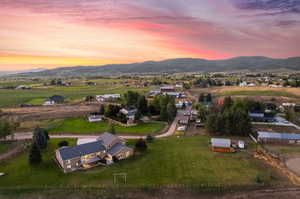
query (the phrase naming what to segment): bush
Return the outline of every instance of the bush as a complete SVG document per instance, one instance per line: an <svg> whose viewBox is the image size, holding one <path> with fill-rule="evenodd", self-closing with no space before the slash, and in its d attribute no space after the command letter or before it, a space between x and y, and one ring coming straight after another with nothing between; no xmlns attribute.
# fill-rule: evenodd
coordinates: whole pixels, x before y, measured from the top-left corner
<svg viewBox="0 0 300 199"><path fill-rule="evenodd" d="M257 184L268 185L270 184L274 177L273 177L272 173L268 172L264 173L261 173L256 175L255 180L255 181Z"/></svg>
<svg viewBox="0 0 300 199"><path fill-rule="evenodd" d="M58 147L69 146L69 143L66 141L62 141L58 143Z"/></svg>
<svg viewBox="0 0 300 199"><path fill-rule="evenodd" d="M135 147L135 149L138 151L146 151L147 149L147 145L144 139L140 139L136 142Z"/></svg>
<svg viewBox="0 0 300 199"><path fill-rule="evenodd" d="M153 136L149 134L148 136L147 134L146 140L148 143L152 143L154 140L154 136Z"/></svg>

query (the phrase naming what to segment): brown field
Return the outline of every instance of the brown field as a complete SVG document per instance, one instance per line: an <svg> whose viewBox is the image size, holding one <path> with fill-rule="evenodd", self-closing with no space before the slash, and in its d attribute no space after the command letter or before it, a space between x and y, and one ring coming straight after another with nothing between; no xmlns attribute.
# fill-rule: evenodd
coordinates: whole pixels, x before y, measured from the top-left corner
<svg viewBox="0 0 300 199"><path fill-rule="evenodd" d="M191 89L192 93L193 91L206 92L210 92L216 94L223 94L227 92L238 91L271 91L269 90L276 91L283 91L288 92L292 94L296 95L300 97L300 89L298 88L283 88L285 87L279 88L273 88L260 86L254 87L248 87L230 86L225 86L223 87L219 87L201 88L197 88Z"/></svg>
<svg viewBox="0 0 300 199"><path fill-rule="evenodd" d="M90 113L95 112L99 110L99 104L97 103L78 103L74 104L66 104L47 106L22 107L10 108L3 108L2 111L2 116L5 117L12 117L16 120L20 122L25 121L30 121L46 119L54 119L58 118L75 117L84 116Z"/></svg>
<svg viewBox="0 0 300 199"><path fill-rule="evenodd" d="M250 98L255 98L256 100L267 101L274 101L278 103L287 102L292 102L299 103L300 101L300 89L298 88L273 88L260 86L254 87L249 87L229 86L220 87L200 88L194 88L190 90L190 94L194 95L192 96L197 96L201 93L211 93L216 96L218 97L222 97L228 95L230 95L230 93L233 93L232 97L237 97L241 98L245 97ZM239 92L243 92L246 94L239 94Z"/></svg>

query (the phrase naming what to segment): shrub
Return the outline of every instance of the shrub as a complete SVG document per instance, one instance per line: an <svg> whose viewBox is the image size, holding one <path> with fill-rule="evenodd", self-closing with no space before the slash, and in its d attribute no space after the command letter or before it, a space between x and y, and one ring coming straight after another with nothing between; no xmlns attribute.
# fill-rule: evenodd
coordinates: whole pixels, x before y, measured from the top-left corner
<svg viewBox="0 0 300 199"><path fill-rule="evenodd" d="M153 136L149 134L148 136L147 134L146 140L148 143L152 143L154 141L154 137Z"/></svg>
<svg viewBox="0 0 300 199"><path fill-rule="evenodd" d="M69 146L69 143L66 141L62 141L58 143L58 147Z"/></svg>
<svg viewBox="0 0 300 199"><path fill-rule="evenodd" d="M136 142L135 147L135 149L138 151L146 151L147 149L147 145L144 139L140 139Z"/></svg>

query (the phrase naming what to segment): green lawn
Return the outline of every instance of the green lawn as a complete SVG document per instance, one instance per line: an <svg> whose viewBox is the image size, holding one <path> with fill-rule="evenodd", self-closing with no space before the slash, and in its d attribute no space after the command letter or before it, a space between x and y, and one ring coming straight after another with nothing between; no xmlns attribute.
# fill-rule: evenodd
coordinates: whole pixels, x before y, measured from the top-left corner
<svg viewBox="0 0 300 199"><path fill-rule="evenodd" d="M42 99L46 99L54 95L59 95L64 96L67 101L71 101L75 99L80 99L85 97L89 95L97 95L111 93L115 93L122 94L130 90L142 93L147 93L150 88L139 88L133 87L115 86L107 84L100 84L96 86L83 86L83 85L64 87L65 86L46 88L35 88L28 90L1 89L0 90L0 107L14 106L18 105L22 103L27 103L40 104Z"/></svg>
<svg viewBox="0 0 300 199"><path fill-rule="evenodd" d="M0 143L0 154L5 152L11 149L13 145L12 143Z"/></svg>
<svg viewBox="0 0 300 199"><path fill-rule="evenodd" d="M210 151L208 144L210 138L203 136L193 136L191 137L172 137L156 140L152 144L148 144L148 151L142 155L136 156L107 167L98 167L82 172L77 172L65 174L61 171L53 160L54 156L54 152L60 139L51 140L46 151L44 152L42 164L33 167L28 165L28 154L25 153L17 158L6 163L0 165L0 171L7 174L0 179L0 187L22 186L29 187L54 186L65 186L84 185L88 186L109 185L113 183L113 174L125 172L127 175L127 184L134 185L146 185L185 184L228 185L255 185L255 176L270 172L264 169L258 161L252 158L249 154L243 152L228 154L230 153L215 153ZM75 141L70 141L73 145Z"/></svg>
<svg viewBox="0 0 300 199"><path fill-rule="evenodd" d="M52 124L55 128L51 128L48 130L52 133L94 133L103 132L107 131L108 126L108 122L105 121L92 123L88 122L86 118L85 118L79 117L81 118L70 118L59 121L58 121L56 125ZM155 134L160 132L165 126L165 124L161 123L145 123L141 124L137 125L139 126L128 127L116 126L116 130L117 134L125 134L140 135Z"/></svg>
<svg viewBox="0 0 300 199"><path fill-rule="evenodd" d="M264 91L258 90L245 90L243 91L232 91L226 92L222 95L229 96L240 95L257 96L275 96L288 97L299 98L299 96L293 94L286 91L278 91L268 90Z"/></svg>

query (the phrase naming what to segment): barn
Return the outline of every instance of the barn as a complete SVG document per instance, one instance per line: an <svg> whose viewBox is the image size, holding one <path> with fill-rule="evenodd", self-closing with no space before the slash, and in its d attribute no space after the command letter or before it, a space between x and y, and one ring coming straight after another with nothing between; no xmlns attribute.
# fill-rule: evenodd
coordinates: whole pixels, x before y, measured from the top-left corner
<svg viewBox="0 0 300 199"><path fill-rule="evenodd" d="M277 144L296 144L300 145L300 134L293 134L283 133L265 132L257 132L257 138L258 142L262 143Z"/></svg>

